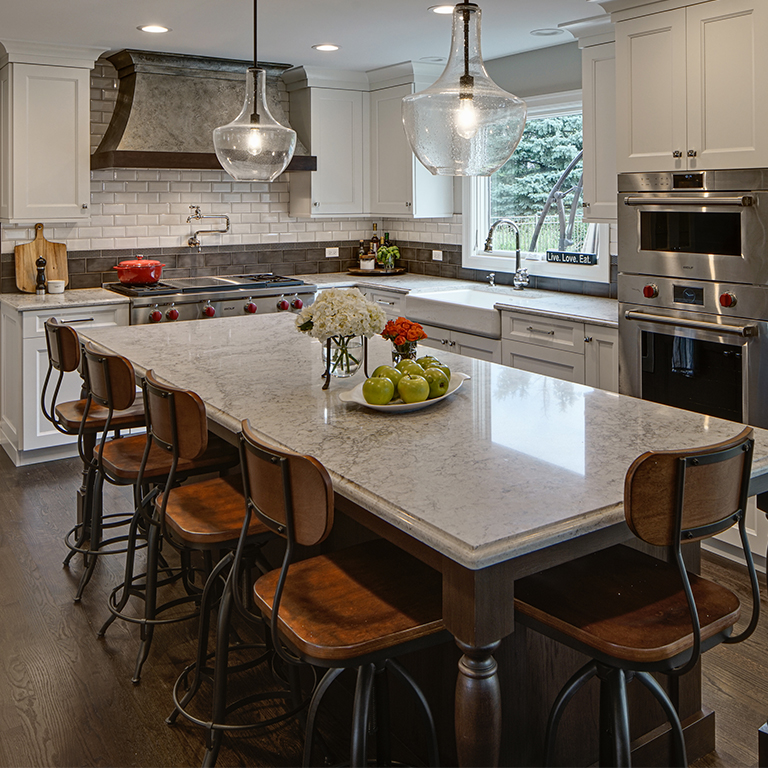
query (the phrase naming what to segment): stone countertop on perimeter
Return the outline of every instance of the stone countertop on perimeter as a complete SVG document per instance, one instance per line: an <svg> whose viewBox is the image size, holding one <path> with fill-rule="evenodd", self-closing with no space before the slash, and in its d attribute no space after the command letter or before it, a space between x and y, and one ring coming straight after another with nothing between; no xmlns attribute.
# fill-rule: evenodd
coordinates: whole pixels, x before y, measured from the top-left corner
<svg viewBox="0 0 768 768"><path fill-rule="evenodd" d="M99 288L83 289L66 290L61 294L49 294L41 295L26 293L8 293L0 294L0 301L20 312L39 310L52 310L72 308L92 305L129 304L128 298L112 291Z"/></svg>
<svg viewBox="0 0 768 768"><path fill-rule="evenodd" d="M350 379L333 379L329 390L322 391L321 343L296 330L294 318L284 313L245 318L215 319L205 322L84 329L82 334L133 361L139 371L150 369L169 383L196 391L207 405L209 418L222 429L235 434L245 418L268 442L317 457L328 469L338 492L451 559L473 570L602 530L629 539L622 507L624 475L632 460L648 449L681 449L715 443L738 434L743 427L735 423L445 352L441 357L452 369L472 376L456 393L432 406L408 413L387 413L339 400L339 393L363 382L362 373ZM768 490L768 431L757 429L752 492ZM390 345L378 336L370 342L369 370L390 360Z"/></svg>
<svg viewBox="0 0 768 768"><path fill-rule="evenodd" d="M511 286L500 285L492 286L472 281L407 274L384 277L374 274L369 277L355 276L344 273L323 274L295 276L319 287L351 287L355 286L386 289L405 294L412 293L425 294L462 288L469 288L498 296L498 301L495 306L498 310L523 311L529 314L575 321L581 321L614 328L618 328L618 302L614 299L535 289L514 290Z"/></svg>

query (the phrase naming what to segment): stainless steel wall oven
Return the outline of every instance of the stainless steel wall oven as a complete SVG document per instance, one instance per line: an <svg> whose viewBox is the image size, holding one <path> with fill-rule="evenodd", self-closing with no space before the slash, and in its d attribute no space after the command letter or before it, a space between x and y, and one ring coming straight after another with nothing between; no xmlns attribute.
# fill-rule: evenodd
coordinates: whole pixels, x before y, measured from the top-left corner
<svg viewBox="0 0 768 768"><path fill-rule="evenodd" d="M768 170L684 173L626 174L619 175L619 302L620 392L694 411L764 427L768 426Z"/></svg>

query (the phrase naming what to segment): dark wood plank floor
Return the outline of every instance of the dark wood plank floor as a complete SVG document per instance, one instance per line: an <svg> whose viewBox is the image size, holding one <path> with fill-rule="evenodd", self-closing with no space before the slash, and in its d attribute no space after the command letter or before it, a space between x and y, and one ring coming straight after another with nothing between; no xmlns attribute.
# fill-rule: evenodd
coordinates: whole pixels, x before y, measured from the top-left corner
<svg viewBox="0 0 768 768"><path fill-rule="evenodd" d="M70 569L62 568L64 532L72 525L79 460L66 460L16 469L0 449L0 766L199 766L204 752L202 730L183 721L171 728L163 722L171 707L171 687L182 668L193 657L196 640L192 622L159 628L141 683L135 686L130 682L138 641L138 627L116 622L102 641L95 634L106 616L106 595L121 580L122 556L103 558L81 604L72 603L82 564L74 560ZM757 729L768 713L768 643L765 617L755 638L740 646L716 648L705 656L705 702L717 711L718 750L695 764L698 768L757 765ZM290 722L250 737L225 738L218 765L291 766L301 762L301 736L297 724ZM739 568L716 557L706 556L706 572L729 584L740 581ZM128 511L129 501L124 489L107 488L108 508ZM323 725L327 740L345 754L345 735L330 721Z"/></svg>

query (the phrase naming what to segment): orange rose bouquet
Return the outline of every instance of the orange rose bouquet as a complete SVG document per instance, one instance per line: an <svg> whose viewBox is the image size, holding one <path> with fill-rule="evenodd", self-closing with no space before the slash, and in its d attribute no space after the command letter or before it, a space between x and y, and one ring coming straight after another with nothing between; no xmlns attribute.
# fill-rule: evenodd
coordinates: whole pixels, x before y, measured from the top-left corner
<svg viewBox="0 0 768 768"><path fill-rule="evenodd" d="M394 363L407 358L416 359L416 354L417 341L427 338L427 334L419 323L410 321L403 317L399 317L395 320L389 320L381 333L382 338L392 341L394 348L392 354Z"/></svg>

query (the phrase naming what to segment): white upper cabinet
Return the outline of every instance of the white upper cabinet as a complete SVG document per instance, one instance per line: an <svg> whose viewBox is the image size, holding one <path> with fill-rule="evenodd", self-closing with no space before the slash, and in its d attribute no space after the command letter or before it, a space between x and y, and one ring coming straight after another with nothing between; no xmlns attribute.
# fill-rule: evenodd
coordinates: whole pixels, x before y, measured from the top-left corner
<svg viewBox="0 0 768 768"><path fill-rule="evenodd" d="M339 77L339 72L300 68L284 75L290 93L291 123L302 142L317 159L317 171L310 173L293 173L289 175L290 193L289 214L294 217L354 215L361 215L366 212L365 192L367 183L366 142L367 125L366 116L367 98L365 77L359 83Z"/></svg>
<svg viewBox="0 0 768 768"><path fill-rule="evenodd" d="M54 49L30 44L17 45L3 42L6 52L0 60L0 221L7 223L62 222L77 221L90 217L90 71L97 56L93 51L60 47Z"/></svg>
<svg viewBox="0 0 768 768"><path fill-rule="evenodd" d="M617 125L617 170L621 172L763 167L768 165L768 134L764 129L768 115L768 103L763 96L768 86L768 53L764 41L768 28L768 4L763 0L712 0L685 7L618 21L616 25Z"/></svg>

